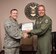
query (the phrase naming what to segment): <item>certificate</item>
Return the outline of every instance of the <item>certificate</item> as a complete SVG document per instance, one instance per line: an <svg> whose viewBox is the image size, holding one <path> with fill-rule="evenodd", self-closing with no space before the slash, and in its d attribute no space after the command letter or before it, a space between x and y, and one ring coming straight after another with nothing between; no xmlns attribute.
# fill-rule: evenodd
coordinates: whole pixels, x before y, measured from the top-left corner
<svg viewBox="0 0 56 54"><path fill-rule="evenodd" d="M22 26L22 30L33 30L33 23L31 22L29 23L23 23Z"/></svg>

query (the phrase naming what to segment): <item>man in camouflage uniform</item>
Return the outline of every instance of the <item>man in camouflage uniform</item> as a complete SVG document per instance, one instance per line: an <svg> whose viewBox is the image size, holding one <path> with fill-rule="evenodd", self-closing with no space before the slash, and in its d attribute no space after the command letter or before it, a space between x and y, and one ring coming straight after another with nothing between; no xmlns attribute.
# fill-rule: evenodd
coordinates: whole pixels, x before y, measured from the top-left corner
<svg viewBox="0 0 56 54"><path fill-rule="evenodd" d="M10 16L7 21L6 21L4 25L6 35L5 33L6 36L5 37L4 48L5 46L5 54L19 54L19 52L20 40L22 36L22 32L20 28L18 27L20 27L16 19L17 19L18 15L18 10L16 9L12 9L10 12Z"/></svg>
<svg viewBox="0 0 56 54"><path fill-rule="evenodd" d="M53 36L51 35L51 30L52 30L52 20L50 19L50 17L47 16L45 13L45 7L43 5L40 5L38 6L38 15L40 16L36 19L35 26L34 26L34 29L32 31L29 31L29 30L27 32L31 32L33 35L37 35L38 36L38 49L39 49L39 54L51 54L51 37ZM38 52L38 51L37 51ZM38 53L37 54L38 54Z"/></svg>

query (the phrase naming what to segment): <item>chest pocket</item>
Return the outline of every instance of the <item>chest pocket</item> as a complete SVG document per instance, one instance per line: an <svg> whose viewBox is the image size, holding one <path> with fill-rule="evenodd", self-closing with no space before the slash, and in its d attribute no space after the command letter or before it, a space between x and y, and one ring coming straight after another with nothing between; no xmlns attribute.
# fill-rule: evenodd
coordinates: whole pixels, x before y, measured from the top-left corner
<svg viewBox="0 0 56 54"><path fill-rule="evenodd" d="M15 23L12 23L11 28L12 26L12 31L13 29L16 33L18 29L19 31L19 25Z"/></svg>
<svg viewBox="0 0 56 54"><path fill-rule="evenodd" d="M41 22L37 20L35 24L35 28L37 28L41 27Z"/></svg>
<svg viewBox="0 0 56 54"><path fill-rule="evenodd" d="M40 28L41 26L41 24L45 23L45 21L44 23L45 19L39 20L40 19L36 20L36 24L35 22L36 28Z"/></svg>
<svg viewBox="0 0 56 54"><path fill-rule="evenodd" d="M19 25L15 23L12 23L12 27L19 28Z"/></svg>

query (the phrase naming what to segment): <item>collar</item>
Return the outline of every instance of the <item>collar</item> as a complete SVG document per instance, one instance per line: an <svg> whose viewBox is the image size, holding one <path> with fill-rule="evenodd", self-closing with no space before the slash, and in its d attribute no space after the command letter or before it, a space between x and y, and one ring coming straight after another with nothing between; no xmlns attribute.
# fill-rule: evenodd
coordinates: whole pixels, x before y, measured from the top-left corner
<svg viewBox="0 0 56 54"><path fill-rule="evenodd" d="M16 22L18 21L14 19L10 16L11 17L9 17L11 21Z"/></svg>

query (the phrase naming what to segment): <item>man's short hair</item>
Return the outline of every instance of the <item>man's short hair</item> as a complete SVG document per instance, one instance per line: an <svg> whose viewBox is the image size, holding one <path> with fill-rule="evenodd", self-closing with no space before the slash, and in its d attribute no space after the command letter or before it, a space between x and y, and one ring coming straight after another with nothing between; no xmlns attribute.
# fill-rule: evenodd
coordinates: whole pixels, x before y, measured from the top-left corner
<svg viewBox="0 0 56 54"><path fill-rule="evenodd" d="M16 9L11 9L10 13L12 13L12 11L19 11Z"/></svg>
<svg viewBox="0 0 56 54"><path fill-rule="evenodd" d="M45 7L44 5L38 5L38 9L39 7L43 7L45 11Z"/></svg>

